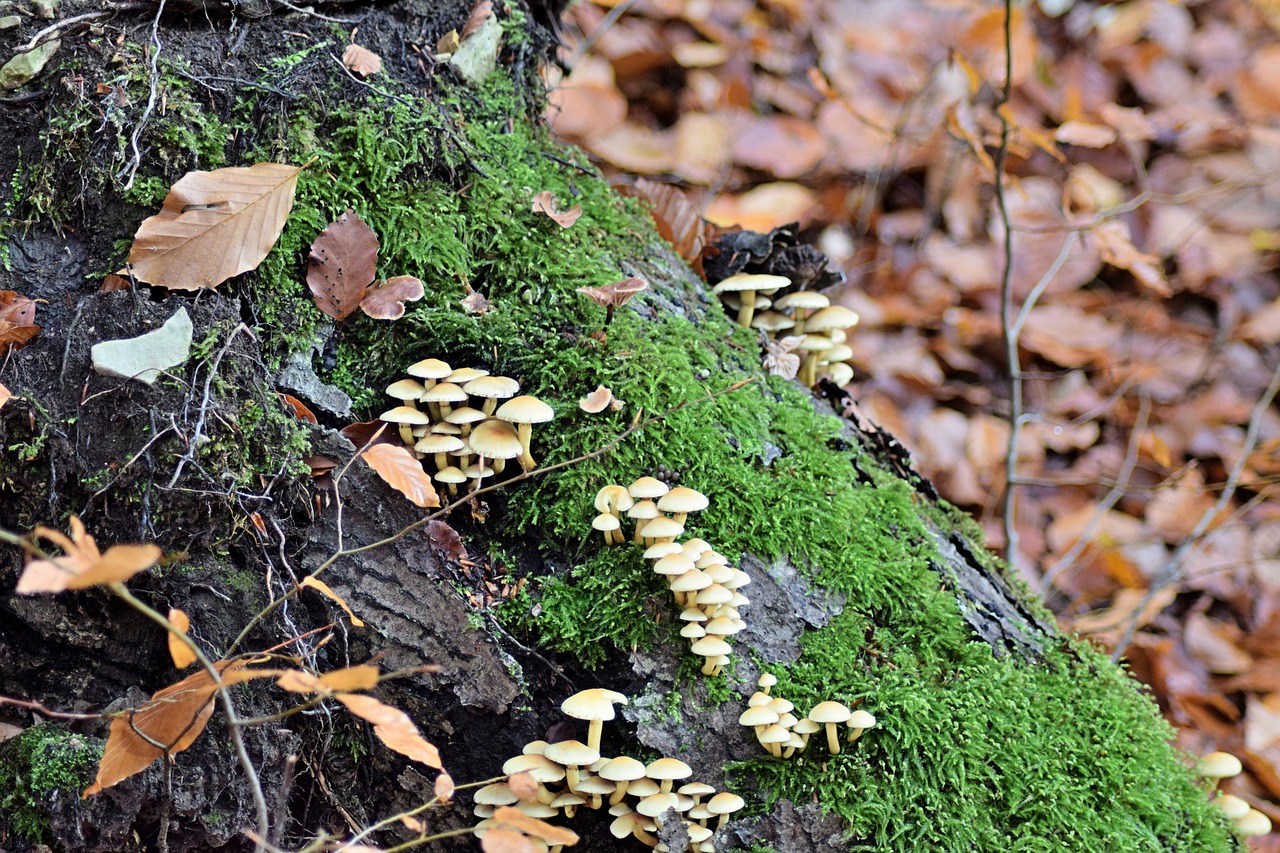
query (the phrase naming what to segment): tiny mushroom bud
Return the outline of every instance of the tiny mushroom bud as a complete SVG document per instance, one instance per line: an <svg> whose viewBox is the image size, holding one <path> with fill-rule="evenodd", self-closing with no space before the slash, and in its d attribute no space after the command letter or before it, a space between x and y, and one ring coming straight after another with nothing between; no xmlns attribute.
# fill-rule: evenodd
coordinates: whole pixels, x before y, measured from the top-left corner
<svg viewBox="0 0 1280 853"><path fill-rule="evenodd" d="M827 734L827 741L829 752L834 755L840 753L840 745L836 729L838 724L845 722L850 718L851 712L848 707L840 703L832 701L827 701L818 704L811 710L808 716L811 720L824 726Z"/></svg>
<svg viewBox="0 0 1280 853"><path fill-rule="evenodd" d="M524 450L519 459L521 466L527 471L533 470L537 465L530 452L532 424L550 421L554 416L554 412L548 405L532 395L522 395L513 398L501 405L495 412L496 417L516 424L519 439Z"/></svg>
<svg viewBox="0 0 1280 853"><path fill-rule="evenodd" d="M763 693L768 695L771 688L777 684L777 677L769 673L764 673L759 678L757 683Z"/></svg>
<svg viewBox="0 0 1280 853"><path fill-rule="evenodd" d="M1272 827L1271 820L1263 813L1255 809L1251 808L1244 816L1235 820L1234 825L1236 833L1243 837L1258 837L1270 834Z"/></svg>

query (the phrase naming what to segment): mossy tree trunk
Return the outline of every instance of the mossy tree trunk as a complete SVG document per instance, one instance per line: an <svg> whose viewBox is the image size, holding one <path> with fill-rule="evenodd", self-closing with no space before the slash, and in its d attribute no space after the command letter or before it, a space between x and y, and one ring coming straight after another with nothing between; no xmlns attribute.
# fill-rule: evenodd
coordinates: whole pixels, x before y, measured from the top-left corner
<svg viewBox="0 0 1280 853"><path fill-rule="evenodd" d="M341 532L333 484L313 483L308 460L348 461L355 449L333 429L390 407L379 390L429 355L513 376L556 408L557 420L534 439L544 466L609 451L493 492L449 517L468 550L460 562L427 527L337 561L325 577L367 625L355 628L325 599L307 592L262 621L240 650L265 649L336 620L331 642L290 647L320 671L379 658L384 672L435 664L440 669L381 686L379 695L410 712L459 783L483 779L562 719L559 702L581 687L606 686L632 698L623 718L605 727L606 753L682 757L702 781L743 794L751 812L718 836L719 850L1229 850L1235 842L1168 744L1169 731L1135 683L1091 649L1059 636L1048 614L981 547L974 526L940 503L890 436L850 418L857 406L832 388L825 400L760 370L758 340L729 321L703 284L656 236L644 210L616 195L585 161L537 127L537 63L547 54L546 10L497 3L506 41L497 72L475 89L430 57L437 39L466 19L469 3L340 4L320 16L281 5L215 7L158 18L146 3L111 10L66 0L57 15L70 23L48 68L0 103L0 163L8 189L0 287L40 300L38 339L0 362L0 381L16 395L0 411L0 528L19 532L79 515L99 542L158 541L169 557L130 587L151 606L184 608L210 654L225 653L250 616L338 550L380 542L423 516L357 461L341 480ZM40 841L82 852L155 848L164 814L170 850L251 849L242 830L256 825L255 806L218 714L205 735L176 761L167 792L158 766L83 802L85 755L106 732L102 721L74 721L0 746L0 845L16 851ZM312 161L281 240L261 268L210 293L95 292L137 226L184 171L266 161ZM129 707L176 680L161 631L103 592L26 599L13 593L21 555L0 551L0 693L75 713ZM323 830L340 836L431 798L432 775L390 753L335 706L246 730L279 843L294 848ZM595 490L665 468L712 499L689 527L751 575L750 599L731 665L715 679L699 676L668 594L634 547L604 549L589 527ZM313 308L303 282L309 241L350 206L380 237L379 275L416 274L429 292L395 323L356 318L336 328ZM736 721L761 671L801 710L833 698L873 711L881 724L841 754L772 760ZM153 386L98 376L89 363L94 342L134 336L163 322L181 305L193 316L193 358ZM605 314L575 290L642 274L652 285L600 334ZM381 54L386 70L365 83L348 76L337 58L357 20L359 42ZM564 230L530 211L531 196L547 189L584 207L583 219ZM242 717L275 713L288 699L266 688L235 692ZM574 818L585 849L617 849L600 818ZM604 383L626 406L589 416L576 401ZM275 391L302 397L321 419L315 428L292 419ZM468 825L462 804L427 815L433 830ZM8 53L46 23L30 21L0 41ZM29 728L39 717L0 705L0 720ZM473 289L489 300L488 313L465 311L460 300ZM288 756L298 757L292 785L283 784ZM612 444L638 418L658 418Z"/></svg>

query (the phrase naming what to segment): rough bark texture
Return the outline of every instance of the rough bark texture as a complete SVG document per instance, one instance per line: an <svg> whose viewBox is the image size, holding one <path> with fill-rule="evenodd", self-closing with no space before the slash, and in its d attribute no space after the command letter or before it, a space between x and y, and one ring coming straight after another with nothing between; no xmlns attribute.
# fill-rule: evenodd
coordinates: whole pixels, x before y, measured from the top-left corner
<svg viewBox="0 0 1280 853"><path fill-rule="evenodd" d="M130 582L144 602L186 610L200 644L224 652L252 614L324 563L338 548L339 518L332 484L309 482L294 422L279 413L276 387L304 396L322 420L304 433L310 452L345 463L356 449L333 429L349 421L350 400L333 386L335 349L363 335L374 361L384 350L429 355L436 341L457 347L464 336L409 325L326 329L256 289L268 271L196 297L147 291L93 292L157 194L189 168L204 168L213 147L237 164L309 105L303 97L368 114L394 110L403 93L360 107L367 92L335 66L341 45L305 52L332 36L331 23L269 3L189 5L155 23L170 86L191 86L142 132L137 180L156 184L146 196L120 189L132 173L132 137L148 95L146 53L117 46L151 44L155 5L131 4L69 28L53 65L31 84L0 99L0 177L23 196L7 200L0 288L40 299L41 337L0 362L0 381L17 395L0 410L0 528L22 532L78 514L101 543L157 541L168 555L165 565ZM538 510L528 497L497 491L449 520L462 531L469 559L451 560L424 528L335 562L325 579L369 626L353 629L329 602L310 592L291 600L253 631L240 651L268 648L335 621L328 644L312 635L287 650L322 671L378 658L383 671L437 666L380 688L379 696L410 713L459 783L497 775L504 760L563 720L558 703L577 688L606 685L634 698L605 740L616 751L680 756L710 785L734 784L753 800L754 815L717 834L718 850L762 845L784 853L861 849L995 849L994 834L951 843L940 829L882 814L860 821L852 795L825 794L825 764L811 761L799 782L759 767L760 748L736 720L760 670L803 670L816 653L805 639L870 606L825 577L824 554L750 546L754 519L737 521L753 606L731 676L714 683L692 676L664 594L644 585L603 605L605 611L640 602L650 644L619 641L593 659L586 648L528 627L541 603L516 620L473 605L516 577L582 586L574 568L597 558L595 539L571 540L553 524L510 526ZM841 489L889 489L908 510L884 516L886 541L918 537L928 582L958 615L945 678L962 683L974 642L1020 675L1079 665L1081 691L1109 690L1139 708L1140 732L1111 738L1160 740L1164 729L1129 684L1064 640L935 497L893 438L852 415L834 435L814 426L811 441L837 455ZM103 591L30 599L13 594L22 555L0 549L0 693L65 711L96 712L132 707L176 679L161 631ZM340 837L431 798L433 774L383 749L369 731L332 704L246 731L281 844L295 847L323 831ZM86 801L71 783L30 792L0 791L45 822L33 830L0 812L0 845L14 853L42 840L78 852L155 849L165 795L159 765ZM647 232L601 279L643 274L653 286L615 325L616 332L685 320L690 338L675 353L714 352L715 368L683 366L712 391L759 367L751 342L724 344L726 326L704 283ZM173 764L167 837L169 850L253 849L241 831L255 824L253 802L218 714L204 736ZM382 54L391 80L411 81L424 112L457 88L453 74L427 58L439 36L466 21L469 3L416 0L373 6L353 0L326 11L360 20L360 42ZM198 354L170 380L150 387L95 375L88 360L91 344L154 329L182 303L193 316ZM1133 808L1132 824L1177 827L1148 833L1148 849L1228 849L1227 836L1166 750L1158 770L1181 786L1165 806ZM380 542L422 516L357 460L341 480L343 546L349 549ZM512 166L456 142L471 129L446 119L422 146L420 178L461 197ZM542 377L564 413L626 354L596 346L578 313L575 321L541 318L569 350L601 359L577 376ZM531 67L545 50L554 9L536 6L503 57L503 72L525 89L502 133L526 123ZM761 423L758 436L727 434L723 452L749 456L762 476L782 478L800 448L782 423ZM841 759L893 791L894 769L947 763L889 724L873 759ZM749 391L760 407L801 399L799 420L820 425L857 409L837 388L810 400L759 377ZM866 614L866 671L902 672L910 665L877 645L894 620L887 605ZM1037 818L1000 818L995 833L1039 849L1109 849L1097 839L1075 838L1037 848ZM940 781L919 798L932 811L937 797L1002 798L1008 779L987 780L981 797L939 770ZM515 212L493 211L495 237L479 255L489 264L521 239ZM529 315L575 298L569 281L561 289L500 294ZM242 717L275 713L286 700L256 687L234 693ZM596 815L575 820L586 850L620 849ZM467 826L470 814L457 807L431 813L432 830ZM191 138L215 114L237 129L213 141ZM1141 786L1150 767L1117 769L1109 784ZM0 40L6 53L41 29L34 19ZM1010 721L1013 728L1051 726L1052 707ZM103 737L104 722L70 722L80 739ZM38 718L0 705L0 719L27 728ZM1077 781L1055 768L1040 782L1053 792ZM565 151L527 150L527 161L564 163ZM299 756L296 778L280 803L287 756ZM453 223L414 222L424 243ZM464 357L498 359L497 342L486 341ZM658 462L641 443L627 462L646 467ZM0 768L30 761L0 744ZM569 162L567 181L596 182L588 170ZM591 495L565 484L586 520ZM60 18L102 9L65 1ZM516 352L540 343L531 338L503 343ZM1130 822L1121 802L1107 826ZM306 152L280 151L279 158L302 163ZM491 573L500 560L512 571L507 580ZM390 844L403 830L392 828L375 840Z"/></svg>

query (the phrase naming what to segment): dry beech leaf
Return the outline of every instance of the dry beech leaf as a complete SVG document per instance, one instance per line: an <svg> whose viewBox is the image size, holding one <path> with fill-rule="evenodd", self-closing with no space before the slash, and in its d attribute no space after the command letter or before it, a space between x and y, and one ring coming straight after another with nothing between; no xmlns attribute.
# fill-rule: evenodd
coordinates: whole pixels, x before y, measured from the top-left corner
<svg viewBox="0 0 1280 853"><path fill-rule="evenodd" d="M34 560L26 566L15 590L20 594L53 593L124 581L154 565L161 555L161 549L153 544L112 546L102 555L91 536L87 534L79 518L73 515L70 522L72 534L70 539L59 531L40 526L35 529L36 536L54 542L64 551L62 556L49 559Z"/></svg>
<svg viewBox="0 0 1280 853"><path fill-rule="evenodd" d="M484 24L493 12L492 5L492 0L478 0L472 8L467 21L464 25L459 37L459 41L466 39L481 29Z"/></svg>
<svg viewBox="0 0 1280 853"><path fill-rule="evenodd" d="M1104 125L1078 121L1068 121L1059 126L1054 133L1054 139L1059 143L1088 148L1104 148L1117 140L1117 132L1112 128Z"/></svg>
<svg viewBox="0 0 1280 853"><path fill-rule="evenodd" d="M648 201L651 213L660 235L669 242L684 260L696 263L700 261L703 248L715 237L717 229L701 217L698 210L678 187L641 178L636 180L631 193Z"/></svg>
<svg viewBox="0 0 1280 853"><path fill-rule="evenodd" d="M395 435L398 442L398 435L394 429L388 431L386 422L376 420L367 422L358 422L350 424L339 431L342 435L352 442L356 448L382 443L391 443Z"/></svg>
<svg viewBox="0 0 1280 853"><path fill-rule="evenodd" d="M314 424L319 424L315 415L306 405L296 398L289 394L281 392L277 392L280 398L292 412L295 418Z"/></svg>
<svg viewBox="0 0 1280 853"><path fill-rule="evenodd" d="M101 285L98 291L100 293L107 293L132 289L132 283L128 278L112 273L105 276Z"/></svg>
<svg viewBox="0 0 1280 853"><path fill-rule="evenodd" d="M446 772L442 771L437 777L434 784L434 795L441 805L446 805L451 802L455 789L455 784L451 776Z"/></svg>
<svg viewBox="0 0 1280 853"><path fill-rule="evenodd" d="M318 308L327 315L339 321L344 320L359 307L375 277L379 245L377 237L372 230L354 211L349 209L321 232L311 246L308 262L307 283Z"/></svg>
<svg viewBox="0 0 1280 853"><path fill-rule="evenodd" d="M180 609L171 608L168 613L168 620L179 632L168 632L168 648L174 664L177 669L184 669L194 663L197 659L195 654L187 644L182 641L178 634L186 636L190 628L190 620L186 613Z"/></svg>
<svg viewBox="0 0 1280 853"><path fill-rule="evenodd" d="M430 542L447 560L456 562L466 558L467 553L457 531L444 521L434 520L428 523L426 533Z"/></svg>
<svg viewBox="0 0 1280 853"><path fill-rule="evenodd" d="M519 830L528 835L545 841L549 844L572 845L578 841L578 835L570 830L546 822L528 815L516 808L505 806L499 808L493 815L494 821Z"/></svg>
<svg viewBox="0 0 1280 853"><path fill-rule="evenodd" d="M398 276L387 279L368 290L358 306L367 315L375 319L393 320L401 318L405 311L404 303L419 300L424 297L425 291L422 283L418 278L411 276Z"/></svg>
<svg viewBox="0 0 1280 853"><path fill-rule="evenodd" d="M599 413L609 406L613 399L612 390L601 384L592 392L582 398L579 402L579 408L588 413Z"/></svg>
<svg viewBox="0 0 1280 853"><path fill-rule="evenodd" d="M379 672L378 667L372 664L364 664L328 672L320 676L319 681L324 687L333 692L347 692L371 689L377 685L379 678Z"/></svg>
<svg viewBox="0 0 1280 853"><path fill-rule="evenodd" d="M443 770L437 748L424 739L408 716L401 710L386 705L372 697L364 695L341 694L334 697L346 706L351 713L373 724L375 735L389 748L413 760L418 761L438 770Z"/></svg>
<svg viewBox="0 0 1280 853"><path fill-rule="evenodd" d="M347 46L343 53L342 60L345 67L353 73L362 77L366 78L381 71L382 67L382 61L379 55L368 49L353 43Z"/></svg>
<svg viewBox="0 0 1280 853"><path fill-rule="evenodd" d="M231 277L256 268L274 246L290 212L301 167L274 163L260 163L248 168L230 167L207 172L191 171L171 187L158 214L145 220L137 231L128 261L135 279L177 290L212 289Z"/></svg>
<svg viewBox="0 0 1280 853"><path fill-rule="evenodd" d="M402 824L407 828L416 833L425 834L425 824L410 815L400 815L399 818Z"/></svg>
<svg viewBox="0 0 1280 853"><path fill-rule="evenodd" d="M546 191L538 193L534 198L531 206L532 212L544 214L563 228L567 228L573 225L581 216L583 211L581 205L576 205L569 209L562 212L556 210L556 199L553 193Z"/></svg>
<svg viewBox="0 0 1280 853"><path fill-rule="evenodd" d="M482 316L488 313L492 310L492 306L485 296L479 292L472 289L467 285L467 296L462 299L460 304L467 313L480 315Z"/></svg>
<svg viewBox="0 0 1280 853"><path fill-rule="evenodd" d="M201 670L175 684L157 691L149 701L137 709L114 717L95 781L83 794L88 797L145 769L166 752L171 756L187 749L200 735L213 712L212 700L217 688L209 672ZM214 665L228 685L260 676L263 671L245 670L246 662L221 661ZM166 751L154 746L147 739L166 746Z"/></svg>
<svg viewBox="0 0 1280 853"><path fill-rule="evenodd" d="M510 790L523 802L535 802L540 794L540 785L533 777L530 771L522 771L508 776L507 784Z"/></svg>
<svg viewBox="0 0 1280 853"><path fill-rule="evenodd" d="M355 615L344 599L335 592L326 584L313 576L309 575L300 582L300 586L314 589L329 598L341 607L347 614L354 626L362 627L366 624Z"/></svg>
<svg viewBox="0 0 1280 853"><path fill-rule="evenodd" d="M36 302L13 291L0 290L0 355L12 348L20 348L24 346L40 332L40 327L34 324Z"/></svg>
<svg viewBox="0 0 1280 853"><path fill-rule="evenodd" d="M491 828L486 832L481 840L481 847L484 853L535 853L538 849L529 838L518 832L502 828Z"/></svg>
<svg viewBox="0 0 1280 853"><path fill-rule="evenodd" d="M423 508L440 507L439 499L429 477L413 454L402 446L391 444L376 444L361 454L361 458L389 485L404 495L417 506Z"/></svg>
<svg viewBox="0 0 1280 853"><path fill-rule="evenodd" d="M0 409L2 409L6 402L13 397L12 393L7 387L0 383Z"/></svg>

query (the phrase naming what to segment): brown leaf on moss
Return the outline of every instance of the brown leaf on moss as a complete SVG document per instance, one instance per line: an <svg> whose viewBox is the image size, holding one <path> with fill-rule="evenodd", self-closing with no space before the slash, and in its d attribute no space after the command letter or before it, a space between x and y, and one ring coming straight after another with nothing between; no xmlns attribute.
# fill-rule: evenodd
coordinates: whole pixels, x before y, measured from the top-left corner
<svg viewBox="0 0 1280 853"><path fill-rule="evenodd" d="M394 320L403 316L405 309L404 303L420 300L425 294L422 282L414 276L397 276L388 279L367 290L366 295L360 303L361 310L367 315L375 319Z"/></svg>
<svg viewBox="0 0 1280 853"><path fill-rule="evenodd" d="M23 347L40 332L40 327L34 324L36 302L13 291L0 291L0 354L4 354L11 348L15 349Z"/></svg>
<svg viewBox="0 0 1280 853"><path fill-rule="evenodd" d="M344 320L359 307L369 286L374 282L379 244L377 236L353 210L349 210L325 228L312 244L308 262L307 283L318 308L327 315L339 321Z"/></svg>
<svg viewBox="0 0 1280 853"><path fill-rule="evenodd" d="M581 216L583 211L581 205L576 205L566 211L556 211L557 202L554 194L548 191L538 193L534 198L531 206L532 212L544 214L563 228L571 227Z"/></svg>
<svg viewBox="0 0 1280 853"><path fill-rule="evenodd" d="M382 67L382 61L379 55L368 49L353 43L348 45L344 51L342 58L344 66L354 74L366 78L381 71Z"/></svg>

